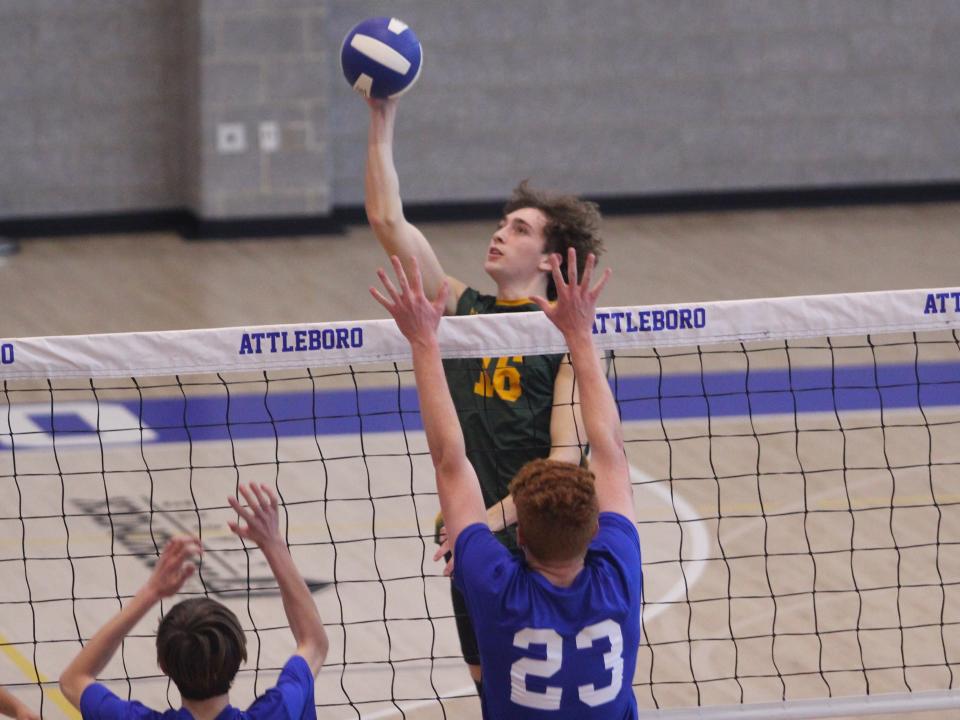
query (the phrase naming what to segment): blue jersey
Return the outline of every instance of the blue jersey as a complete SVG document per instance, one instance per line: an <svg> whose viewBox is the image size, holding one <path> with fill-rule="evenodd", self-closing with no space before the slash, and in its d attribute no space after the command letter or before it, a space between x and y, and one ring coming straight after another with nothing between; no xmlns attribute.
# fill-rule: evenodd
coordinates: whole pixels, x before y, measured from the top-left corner
<svg viewBox="0 0 960 720"><path fill-rule="evenodd" d="M632 684L640 638L641 571L640 542L635 526L622 515L606 512L599 516L599 531L588 549L583 569L568 588L557 587L500 544L484 524L474 524L463 530L456 540L454 582L465 596L480 648L484 696L489 716L498 720L531 719L627 720L638 717Z"/></svg>
<svg viewBox="0 0 960 720"><path fill-rule="evenodd" d="M245 712L229 705L218 714L216 720L316 720L316 711L314 697L314 676L305 659L296 654L286 662L276 685L258 697ZM82 692L80 707L83 720L182 720L193 720L192 714L184 708L159 712L145 706L140 702L123 700L101 684L93 683Z"/></svg>

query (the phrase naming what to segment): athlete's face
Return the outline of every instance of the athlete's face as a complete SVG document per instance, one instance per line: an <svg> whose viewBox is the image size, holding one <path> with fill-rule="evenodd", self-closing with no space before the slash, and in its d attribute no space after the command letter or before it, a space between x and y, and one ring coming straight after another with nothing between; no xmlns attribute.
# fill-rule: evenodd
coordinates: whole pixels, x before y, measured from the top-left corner
<svg viewBox="0 0 960 720"><path fill-rule="evenodd" d="M525 280L550 270L548 256L545 252L546 241L545 230L548 220L543 212L534 208L521 208L506 215L500 222L490 242L484 266L488 274L499 283L509 280Z"/></svg>

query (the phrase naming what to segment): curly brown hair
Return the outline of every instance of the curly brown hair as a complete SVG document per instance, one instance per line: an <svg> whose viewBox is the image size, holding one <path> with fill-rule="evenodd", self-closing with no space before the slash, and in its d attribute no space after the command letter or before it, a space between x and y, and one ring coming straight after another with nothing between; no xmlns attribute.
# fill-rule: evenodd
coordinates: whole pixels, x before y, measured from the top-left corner
<svg viewBox="0 0 960 720"><path fill-rule="evenodd" d="M242 662L246 661L246 638L238 619L232 611L221 603L208 598L194 598L179 602L167 612L160 623L157 634L157 653L159 667L176 685L182 697L189 700L203 700L227 693Z"/></svg>
<svg viewBox="0 0 960 720"><path fill-rule="evenodd" d="M518 519L525 546L534 557L543 561L560 561L573 559L583 555L596 531L599 511L594 474L586 468L570 463L540 458L529 462L523 466L511 482L509 490L515 501Z"/></svg>
<svg viewBox="0 0 960 720"><path fill-rule="evenodd" d="M548 220L544 230L546 238L545 252L561 254L561 271L564 279L568 279L567 270L567 248L572 247L576 248L578 270L581 274L588 254L592 253L599 258L603 251L603 241L600 235L601 215L597 203L580 199L573 195L557 194L531 188L528 180L524 180L515 189L503 208L504 216L523 208L533 208L542 211ZM548 273L547 299L556 300L556 288L552 276Z"/></svg>

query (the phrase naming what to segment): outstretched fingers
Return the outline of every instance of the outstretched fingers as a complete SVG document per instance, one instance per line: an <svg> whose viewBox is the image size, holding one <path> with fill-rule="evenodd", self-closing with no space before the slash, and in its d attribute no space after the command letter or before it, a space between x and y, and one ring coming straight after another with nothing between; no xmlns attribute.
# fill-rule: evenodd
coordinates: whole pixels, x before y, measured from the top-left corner
<svg viewBox="0 0 960 720"><path fill-rule="evenodd" d="M532 295L529 299L534 302L540 309L543 312L549 317L551 311L553 306L549 300L542 296Z"/></svg>
<svg viewBox="0 0 960 720"><path fill-rule="evenodd" d="M550 255L550 265L556 289L556 302L550 302L541 296L530 297L550 320L564 333L583 328L593 322L597 299L613 272L609 268L605 270L595 284L591 285L595 276L596 258L592 252L585 257L582 274L578 273L576 251L573 247L567 249L566 264L567 281L563 278L560 270L561 254Z"/></svg>
<svg viewBox="0 0 960 720"><path fill-rule="evenodd" d="M606 268L601 277L589 292L592 301L595 302L609 279L612 275L612 268ZM586 280L586 273L585 275L585 282Z"/></svg>
<svg viewBox="0 0 960 720"><path fill-rule="evenodd" d="M248 522L253 518L253 513L247 508L241 505L238 499L231 495L228 499L228 503L242 519Z"/></svg>
<svg viewBox="0 0 960 720"><path fill-rule="evenodd" d="M589 288L596 263L596 256L592 253L588 253L584 264L584 268L581 280L579 284L585 288Z"/></svg>
<svg viewBox="0 0 960 720"><path fill-rule="evenodd" d="M151 574L148 584L161 597L168 597L179 591L183 584L195 571L194 559L202 554L202 545L198 537L186 535L172 537L165 546Z"/></svg>
<svg viewBox="0 0 960 720"><path fill-rule="evenodd" d="M392 255L390 259L400 287L400 296L404 297L409 296L411 288L411 282L408 278L402 263L397 255ZM419 266L415 257L410 258L413 271L413 287L419 287Z"/></svg>
<svg viewBox="0 0 960 720"><path fill-rule="evenodd" d="M408 276L398 256L392 255L390 259L397 281L396 286L382 267L378 269L377 274L383 286L389 295L389 299L375 287L370 287L369 290L374 299L392 314L406 301L418 297L423 294L422 279L419 268L419 263L416 257L410 257L411 269L411 274ZM439 293L443 295L444 305L446 301L446 289L442 286Z"/></svg>
<svg viewBox="0 0 960 720"><path fill-rule="evenodd" d="M234 496L228 497L228 503L238 515L238 520L226 522L229 529L239 537L254 542L263 549L265 543L271 542L277 538L279 518L279 500L275 490L269 485L262 483L251 483L239 486L238 493L244 500L245 506Z"/></svg>
<svg viewBox="0 0 960 720"><path fill-rule="evenodd" d="M181 566L177 575L174 581L177 586L182 586L196 571L196 566L191 562L189 563L185 563Z"/></svg>
<svg viewBox="0 0 960 720"><path fill-rule="evenodd" d="M273 508L277 508L279 505L279 497L273 487L264 483L260 483L260 488L265 497L265 504Z"/></svg>
<svg viewBox="0 0 960 720"><path fill-rule="evenodd" d="M594 253L588 253L585 260L582 277L578 277L578 272L575 248L568 248L567 273L570 287L578 287L592 301L596 300L612 274L612 268L606 268L598 281L591 287L592 281L596 266L597 259Z"/></svg>
<svg viewBox="0 0 960 720"><path fill-rule="evenodd" d="M377 288L370 286L368 289L373 298L386 309L390 312L394 306L394 303L383 295Z"/></svg>
<svg viewBox="0 0 960 720"><path fill-rule="evenodd" d="M199 553L202 549L202 545L200 539L194 535L180 535L172 537L167 543L161 554L171 558L177 559L187 555L191 555Z"/></svg>
<svg viewBox="0 0 960 720"><path fill-rule="evenodd" d="M403 280L407 281L409 289L413 291L413 294L418 295L423 294L422 274L420 270L418 257L414 256L410 256L411 270L411 274L408 278L399 259L394 256L396 261L395 266L399 268L398 272L402 274Z"/></svg>
<svg viewBox="0 0 960 720"><path fill-rule="evenodd" d="M395 305L400 300L400 294L387 273L383 268L378 268L377 273L378 277ZM383 297L381 293L380 297Z"/></svg>
<svg viewBox="0 0 960 720"><path fill-rule="evenodd" d="M267 494L266 485L255 483L251 483L249 487L256 498L258 505L258 510L263 510L271 507L274 503L271 502L271 498Z"/></svg>
<svg viewBox="0 0 960 720"><path fill-rule="evenodd" d="M254 494L250 486L241 484L238 489L246 502L250 512L254 516L258 514L260 510L259 496Z"/></svg>
<svg viewBox="0 0 960 720"><path fill-rule="evenodd" d="M567 249L567 273L568 283L571 287L575 287L579 285L579 275L576 257L576 249L572 246Z"/></svg>
<svg viewBox="0 0 960 720"><path fill-rule="evenodd" d="M446 307L447 300L449 295L449 282L445 278L439 287L436 298L431 303L436 311L441 315L442 315Z"/></svg>
<svg viewBox="0 0 960 720"><path fill-rule="evenodd" d="M551 271L556 289L558 294L566 287L567 283L562 273L561 266L562 256L558 253L552 253L549 260L550 262Z"/></svg>

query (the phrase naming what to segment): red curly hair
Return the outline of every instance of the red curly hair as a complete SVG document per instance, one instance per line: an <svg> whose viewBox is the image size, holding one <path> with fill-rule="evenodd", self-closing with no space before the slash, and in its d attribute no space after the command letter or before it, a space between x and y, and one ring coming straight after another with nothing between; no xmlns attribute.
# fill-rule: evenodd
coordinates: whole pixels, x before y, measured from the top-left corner
<svg viewBox="0 0 960 720"><path fill-rule="evenodd" d="M574 464L546 459L536 459L523 466L511 482L510 492L514 499L524 544L529 552L537 559L548 562L570 560L583 556L597 529L599 511L594 475L590 470Z"/></svg>

